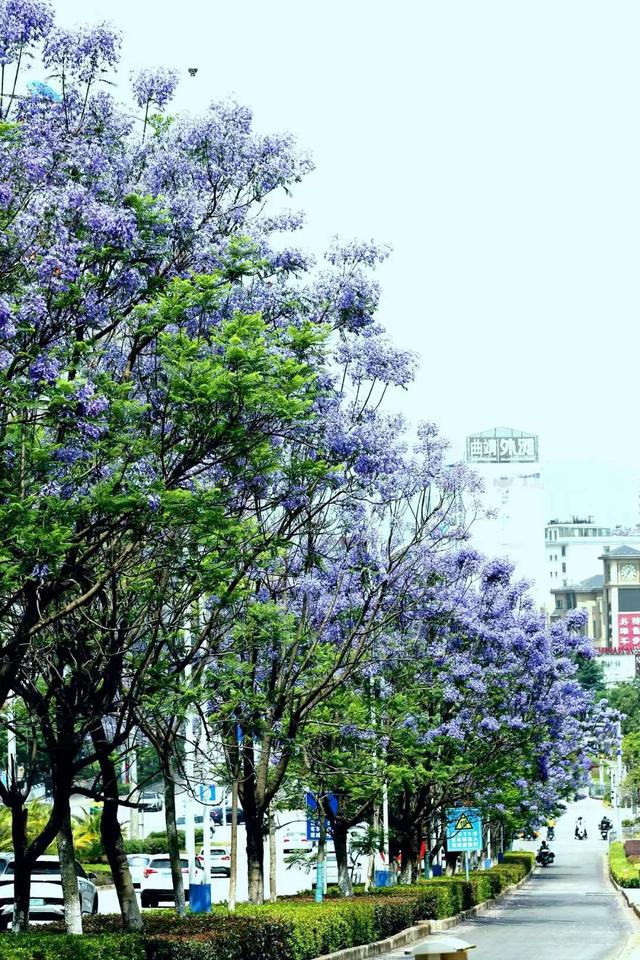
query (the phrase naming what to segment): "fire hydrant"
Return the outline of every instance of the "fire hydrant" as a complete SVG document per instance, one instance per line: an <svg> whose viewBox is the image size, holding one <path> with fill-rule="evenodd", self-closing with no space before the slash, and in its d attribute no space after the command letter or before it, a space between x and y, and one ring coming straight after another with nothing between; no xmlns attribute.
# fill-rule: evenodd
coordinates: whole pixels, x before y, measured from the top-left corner
<svg viewBox="0 0 640 960"><path fill-rule="evenodd" d="M430 960L468 960L467 951L475 948L475 946L457 937L445 936L439 936L428 939L421 944L406 952L418 960L422 958Z"/></svg>

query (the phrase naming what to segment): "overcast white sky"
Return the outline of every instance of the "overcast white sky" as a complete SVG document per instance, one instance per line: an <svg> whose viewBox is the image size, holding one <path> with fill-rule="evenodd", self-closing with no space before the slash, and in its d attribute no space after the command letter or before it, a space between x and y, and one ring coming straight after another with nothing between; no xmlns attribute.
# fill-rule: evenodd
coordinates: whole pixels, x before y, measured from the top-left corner
<svg viewBox="0 0 640 960"><path fill-rule="evenodd" d="M314 156L317 168L293 199L309 214L305 242L317 251L332 234L391 242L395 254L380 273L384 289L381 318L397 341L422 353L422 366L412 390L398 400L408 415L436 420L461 454L465 434L501 425L538 432L551 514L594 513L601 522L636 522L640 484L638 356L640 187L640 4L635 0L265 0L179 0L54 0L61 23L108 18L125 30L125 67L162 64L186 70L178 105L204 110L211 99L233 94L253 107L259 128L293 131ZM200 68L195 81L185 75L190 65Z"/></svg>

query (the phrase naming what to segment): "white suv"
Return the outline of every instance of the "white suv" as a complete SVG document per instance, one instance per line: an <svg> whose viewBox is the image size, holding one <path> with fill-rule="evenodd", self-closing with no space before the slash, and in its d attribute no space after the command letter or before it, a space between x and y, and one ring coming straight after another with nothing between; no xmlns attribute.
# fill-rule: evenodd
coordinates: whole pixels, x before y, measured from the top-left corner
<svg viewBox="0 0 640 960"><path fill-rule="evenodd" d="M64 917L64 901L58 857L42 856L36 862L31 875L30 904L29 918L33 921L55 921ZM12 853L0 853L0 930L5 929L12 924L14 902L14 888L13 884L14 864ZM81 909L83 914L94 914L98 912L98 893L95 885L80 864L76 862L76 868Z"/></svg>
<svg viewBox="0 0 640 960"><path fill-rule="evenodd" d="M174 896L171 872L170 858L168 854L154 855L148 865L144 868L141 883L141 907L157 907L160 901L174 900ZM189 861L184 855L181 859L181 867L186 900L189 898ZM196 882L200 884L204 882L204 873L196 864L195 871Z"/></svg>

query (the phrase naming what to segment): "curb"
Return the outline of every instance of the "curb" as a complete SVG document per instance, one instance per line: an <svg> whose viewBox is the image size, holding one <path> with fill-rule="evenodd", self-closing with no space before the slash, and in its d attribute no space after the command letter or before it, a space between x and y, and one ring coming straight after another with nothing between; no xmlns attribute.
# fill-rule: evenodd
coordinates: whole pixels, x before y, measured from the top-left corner
<svg viewBox="0 0 640 960"><path fill-rule="evenodd" d="M640 934L636 933L631 933L621 950L611 955L610 960L640 960ZM636 916L640 917L640 905L631 901L624 888L617 884L612 875L610 869L605 872L607 872L610 882L617 892L621 894L628 907L634 912Z"/></svg>
<svg viewBox="0 0 640 960"><path fill-rule="evenodd" d="M617 884L610 871L608 871L609 880L618 893L620 893L624 899L628 907L631 908L640 918L640 904L634 903L626 893L626 889Z"/></svg>
<svg viewBox="0 0 640 960"><path fill-rule="evenodd" d="M532 870L521 880L505 889L494 898L490 898L468 909L450 917L437 920L428 920L422 921L416 926L410 927L384 940L347 948L317 957L315 960L366 960L394 950L398 948L425 938L431 934L449 929L465 920L491 909L512 893L528 882L537 870L535 865Z"/></svg>

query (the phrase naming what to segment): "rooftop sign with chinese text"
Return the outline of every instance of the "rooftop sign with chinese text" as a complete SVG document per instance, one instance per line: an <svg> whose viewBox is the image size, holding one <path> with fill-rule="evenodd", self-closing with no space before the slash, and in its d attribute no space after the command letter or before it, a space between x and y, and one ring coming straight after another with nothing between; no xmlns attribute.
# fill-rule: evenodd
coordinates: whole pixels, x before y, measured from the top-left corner
<svg viewBox="0 0 640 960"><path fill-rule="evenodd" d="M466 443L466 457L468 463L531 463L538 462L538 439L537 435L527 434L514 430L495 428L497 429L468 436Z"/></svg>

